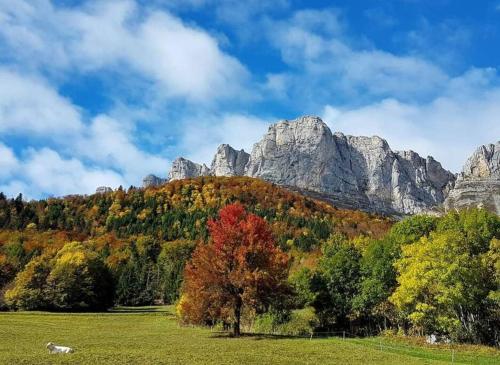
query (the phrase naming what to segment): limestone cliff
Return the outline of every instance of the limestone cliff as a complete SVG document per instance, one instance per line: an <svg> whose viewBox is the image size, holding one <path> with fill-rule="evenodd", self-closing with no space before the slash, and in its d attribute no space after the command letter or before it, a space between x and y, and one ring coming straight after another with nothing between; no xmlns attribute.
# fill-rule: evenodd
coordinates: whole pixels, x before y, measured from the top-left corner
<svg viewBox="0 0 500 365"><path fill-rule="evenodd" d="M445 202L445 208L448 209L468 207L472 206L477 207L484 207L500 215L500 140L493 144L488 144L479 147L467 161L462 171L459 175L454 187L450 192Z"/></svg>

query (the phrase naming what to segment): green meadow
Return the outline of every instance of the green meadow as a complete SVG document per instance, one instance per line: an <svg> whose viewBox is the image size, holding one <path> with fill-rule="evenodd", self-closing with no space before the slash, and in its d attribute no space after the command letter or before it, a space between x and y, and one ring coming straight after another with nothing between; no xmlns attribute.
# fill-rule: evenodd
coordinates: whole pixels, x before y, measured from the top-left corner
<svg viewBox="0 0 500 365"><path fill-rule="evenodd" d="M142 364L294 364L448 364L452 363L452 349L420 346L385 338L344 339L336 337L324 338L292 338L246 335L240 338L232 338L223 333L213 332L206 328L184 327L179 325L170 307L142 307L138 308L123 308L107 313L64 314L39 312L20 312L0 313L0 364ZM455 364L500 364L500 351L483 347L456 346L454 351L453 360ZM75 348L75 354L50 355L44 346L49 341Z"/></svg>

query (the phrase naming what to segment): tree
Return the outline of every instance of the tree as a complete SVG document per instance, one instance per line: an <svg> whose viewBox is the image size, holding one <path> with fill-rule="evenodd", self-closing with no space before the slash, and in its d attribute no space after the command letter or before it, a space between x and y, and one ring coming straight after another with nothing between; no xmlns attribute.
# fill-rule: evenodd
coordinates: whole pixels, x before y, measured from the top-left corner
<svg viewBox="0 0 500 365"><path fill-rule="evenodd" d="M113 302L113 288L111 275L96 252L91 251L78 242L73 242L65 245L56 255L50 254L45 254L32 259L16 277L12 288L6 292L5 297L7 304L12 307L29 310L41 309L58 310L101 310L109 308Z"/></svg>
<svg viewBox="0 0 500 365"><path fill-rule="evenodd" d="M296 308L303 308L311 305L315 298L315 293L311 289L311 284L313 277L313 271L306 267L303 267L289 277L289 281L294 293L293 303Z"/></svg>
<svg viewBox="0 0 500 365"><path fill-rule="evenodd" d="M424 237L417 242L403 247L402 258L396 262L396 268L399 274L397 280L399 285L390 299L411 323L414 329L421 334L438 333L452 336L455 340L477 342L486 342L491 328L488 314L493 303L487 297L495 287L494 278L481 255L474 254L476 244L469 244L465 236L459 232L453 231L431 234L430 238Z"/></svg>
<svg viewBox="0 0 500 365"><path fill-rule="evenodd" d="M345 237L339 234L335 234L323 245L322 250L323 256L319 263L317 271L313 279L312 287L316 294L313 304L323 326L329 327L332 325L342 328L346 328L352 310L353 300L358 292L360 277L360 253Z"/></svg>
<svg viewBox="0 0 500 365"><path fill-rule="evenodd" d="M159 249L149 238L139 238L136 243L132 242L128 249L128 260L123 266L118 269L116 295L116 300L118 304L135 306L142 305L149 305L153 304L157 294L158 286L158 268L155 262L156 258L156 254Z"/></svg>
<svg viewBox="0 0 500 365"><path fill-rule="evenodd" d="M105 310L113 305L114 288L111 274L97 253L86 248L80 242L73 242L67 244L60 250L52 261L52 268L47 280L47 292L46 296L53 310Z"/></svg>
<svg viewBox="0 0 500 365"><path fill-rule="evenodd" d="M160 279L161 292L164 302L169 303L175 302L178 298L181 287L185 265L190 258L196 246L195 242L189 241L173 241L165 244L158 258L158 264L161 278Z"/></svg>
<svg viewBox="0 0 500 365"><path fill-rule="evenodd" d="M48 309L49 305L46 296L47 283L46 285L47 278L50 272L50 263L51 257L48 255L43 255L37 257L30 261L22 271L15 278L13 287L5 293L5 301L8 306L25 310Z"/></svg>
<svg viewBox="0 0 500 365"><path fill-rule="evenodd" d="M361 281L359 288L359 292L353 300L353 308L359 317L368 319L369 328L374 321L380 331L382 328L387 329L388 323L392 319L392 313L388 309L388 298L393 291L396 284L396 272L394 266L394 261L400 257L400 246L393 240L389 238L379 240L373 240L369 243L364 252L360 262Z"/></svg>
<svg viewBox="0 0 500 365"><path fill-rule="evenodd" d="M190 261L187 265L184 274L183 294L179 304L179 311L184 321L192 323L200 323L217 320L232 324L234 336L239 336L242 311L246 309L263 312L278 301L279 296L287 290L288 256L275 246L274 240L268 224L265 220L253 214L248 214L240 203L225 206L219 213L219 218L208 222L211 240L208 244L201 244L196 248Z"/></svg>

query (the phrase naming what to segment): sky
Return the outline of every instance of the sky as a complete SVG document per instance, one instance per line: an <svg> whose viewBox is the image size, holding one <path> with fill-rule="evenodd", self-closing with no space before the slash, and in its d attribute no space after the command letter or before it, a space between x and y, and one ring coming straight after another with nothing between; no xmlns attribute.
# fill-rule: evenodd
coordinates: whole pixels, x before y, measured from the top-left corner
<svg viewBox="0 0 500 365"><path fill-rule="evenodd" d="M500 1L407 0L307 1L277 0L88 0L0 0L0 190L10 197L22 193L26 199L93 193L97 186L140 186L143 176L152 173L165 178L174 158L181 156L209 164L219 144L226 143L248 152L274 122L306 115L320 115L333 131L386 138L393 150L412 149L424 157L431 155L452 172L459 172L467 157L480 145L500 140Z"/></svg>

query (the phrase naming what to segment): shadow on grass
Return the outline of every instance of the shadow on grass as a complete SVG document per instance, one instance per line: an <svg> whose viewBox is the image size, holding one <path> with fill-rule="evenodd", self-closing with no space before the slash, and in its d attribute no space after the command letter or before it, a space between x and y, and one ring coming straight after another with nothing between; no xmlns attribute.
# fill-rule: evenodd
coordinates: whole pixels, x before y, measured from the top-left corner
<svg viewBox="0 0 500 365"><path fill-rule="evenodd" d="M135 314L146 313L152 313L161 314L169 316L173 316L173 314L167 307L161 306L146 306L140 307L118 306L108 310L108 313L117 313L132 314L137 313Z"/></svg>
<svg viewBox="0 0 500 365"><path fill-rule="evenodd" d="M235 337L232 333L226 332L215 332L209 337L214 338L219 338L232 339L241 338L257 340L272 340L295 339L297 340L310 338L307 336L303 336L283 335L275 334L253 333L242 333L239 337Z"/></svg>

